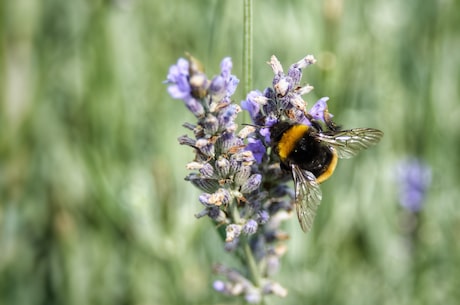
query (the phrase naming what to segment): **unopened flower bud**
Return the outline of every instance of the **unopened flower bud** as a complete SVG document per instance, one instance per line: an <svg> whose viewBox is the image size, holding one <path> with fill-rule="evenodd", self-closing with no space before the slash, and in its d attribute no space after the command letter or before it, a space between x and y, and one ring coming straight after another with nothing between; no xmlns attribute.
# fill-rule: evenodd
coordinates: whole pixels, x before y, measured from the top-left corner
<svg viewBox="0 0 460 305"><path fill-rule="evenodd" d="M202 138L204 139L198 139L195 144L196 147L205 155L210 157L214 157L214 146L209 140Z"/></svg>
<svg viewBox="0 0 460 305"><path fill-rule="evenodd" d="M216 191L219 187L219 182L215 179L204 178L199 175L195 173L190 173L184 180L189 181L194 185L203 191L208 193L212 193Z"/></svg>
<svg viewBox="0 0 460 305"><path fill-rule="evenodd" d="M209 135L213 135L217 132L219 128L219 124L218 120L214 115L210 114L208 114L203 123L205 133Z"/></svg>
<svg viewBox="0 0 460 305"><path fill-rule="evenodd" d="M245 184L249 178L251 173L251 167L249 166L239 166L237 172L235 172L234 177L234 181L236 185L240 185L241 186Z"/></svg>
<svg viewBox="0 0 460 305"><path fill-rule="evenodd" d="M219 156L219 157L215 164L217 172L220 178L224 179L228 177L230 170L230 163L228 159L227 159L223 156Z"/></svg>
<svg viewBox="0 0 460 305"><path fill-rule="evenodd" d="M236 238L240 236L242 227L240 226L242 225L233 224L231 224L226 227L226 242L230 242L234 240Z"/></svg>
<svg viewBox="0 0 460 305"><path fill-rule="evenodd" d="M211 164L205 162L199 170L200 174L205 178L209 178L213 177L214 173L214 169Z"/></svg>
<svg viewBox="0 0 460 305"><path fill-rule="evenodd" d="M262 178L263 177L259 174L252 174L242 186L240 191L242 192L240 193L250 193L258 189L260 185Z"/></svg>

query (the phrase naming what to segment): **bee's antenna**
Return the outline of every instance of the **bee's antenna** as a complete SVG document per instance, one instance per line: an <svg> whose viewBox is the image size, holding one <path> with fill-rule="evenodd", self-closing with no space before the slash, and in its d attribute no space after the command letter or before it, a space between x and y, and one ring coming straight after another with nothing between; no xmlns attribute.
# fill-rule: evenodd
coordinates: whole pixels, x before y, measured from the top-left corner
<svg viewBox="0 0 460 305"><path fill-rule="evenodd" d="M241 124L244 126L249 126L253 127L257 129L261 129L266 127L268 126L253 125L255 124L246 123Z"/></svg>

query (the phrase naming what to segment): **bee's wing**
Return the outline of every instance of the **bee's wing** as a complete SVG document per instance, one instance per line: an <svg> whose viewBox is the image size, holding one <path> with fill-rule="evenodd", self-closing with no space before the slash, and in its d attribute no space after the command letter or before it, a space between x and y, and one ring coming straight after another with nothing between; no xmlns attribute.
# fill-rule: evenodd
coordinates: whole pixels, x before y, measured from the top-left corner
<svg viewBox="0 0 460 305"><path fill-rule="evenodd" d="M319 140L325 143L329 146L335 149L339 158L350 158L356 155L360 151L365 149L378 143L383 136L383 132L377 129L367 128L358 128L349 130L339 131L333 134L321 133L316 134L315 137Z"/></svg>
<svg viewBox="0 0 460 305"><path fill-rule="evenodd" d="M310 172L299 168L297 165L291 164L293 178L295 186L295 207L299 222L303 231L308 232L311 228L316 214L317 208L321 201L322 195L320 187L316 181L316 177Z"/></svg>

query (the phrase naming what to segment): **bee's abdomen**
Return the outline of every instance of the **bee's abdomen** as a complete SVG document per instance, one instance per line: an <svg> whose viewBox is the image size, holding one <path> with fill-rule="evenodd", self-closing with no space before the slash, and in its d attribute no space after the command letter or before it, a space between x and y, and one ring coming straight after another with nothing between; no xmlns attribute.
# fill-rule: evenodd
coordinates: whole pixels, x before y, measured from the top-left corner
<svg viewBox="0 0 460 305"><path fill-rule="evenodd" d="M322 144L307 133L299 139L294 147L287 156L284 162L293 163L301 168L309 171L317 178L317 182L320 183L324 181L330 177L335 169L337 162L337 154L327 146Z"/></svg>

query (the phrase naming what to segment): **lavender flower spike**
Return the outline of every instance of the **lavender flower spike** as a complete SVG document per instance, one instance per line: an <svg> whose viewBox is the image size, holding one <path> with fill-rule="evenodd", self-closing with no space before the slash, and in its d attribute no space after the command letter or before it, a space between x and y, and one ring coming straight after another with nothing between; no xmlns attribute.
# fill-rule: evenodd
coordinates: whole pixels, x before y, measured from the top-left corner
<svg viewBox="0 0 460 305"><path fill-rule="evenodd" d="M402 207L411 212L417 212L421 210L423 206L423 202L426 196L427 190L431 182L431 168L420 160L418 159L411 159L400 162L397 169L398 177L398 183L400 187L400 192L399 201Z"/></svg>
<svg viewBox="0 0 460 305"><path fill-rule="evenodd" d="M248 93L246 100L241 103L241 107L231 100L239 81L231 72L233 62L227 57L222 60L219 74L210 79L204 73L198 61L189 55L187 59L180 59L169 70L167 77L168 91L173 98L182 100L188 109L195 115L196 122L183 124L191 134L179 137L179 143L193 149L195 155L192 162L188 162L187 169L191 171L185 179L203 191L196 200L201 204L201 210L194 215L199 219L209 218L221 232L222 246L229 255L233 255L239 260L243 270L217 265L213 270L221 279L215 280L213 286L216 291L229 296L239 297L250 303L260 303L268 295L286 296L287 290L272 278L279 268L281 258L285 253L287 248L284 243L288 236L281 228L281 223L292 216L292 203L295 192L288 183L290 177L280 169L279 160L273 157L270 130L280 119L279 113L281 108L288 119L304 124L312 124L311 120L327 120L327 98L320 99L310 111L306 109L307 104L302 97L313 89L311 85L301 86L302 70L315 62L313 56L308 56L293 64L285 74L282 66L276 57L272 56L270 64L275 74L271 86L262 91L255 90ZM239 129L236 119L242 109L248 111L254 124Z"/></svg>

